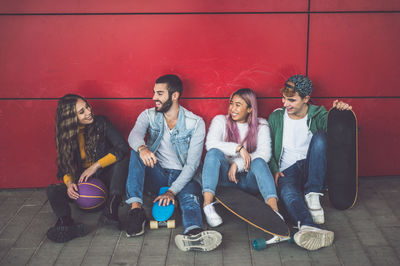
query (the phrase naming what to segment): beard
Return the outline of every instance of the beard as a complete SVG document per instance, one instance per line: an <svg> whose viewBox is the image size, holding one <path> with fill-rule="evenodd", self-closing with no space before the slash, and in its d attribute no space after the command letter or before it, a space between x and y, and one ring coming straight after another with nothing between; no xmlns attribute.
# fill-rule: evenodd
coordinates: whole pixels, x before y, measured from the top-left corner
<svg viewBox="0 0 400 266"><path fill-rule="evenodd" d="M169 96L167 101L163 103L162 104L160 108L158 110L157 108L156 106L156 111L159 112L163 113L168 112L172 105L172 97Z"/></svg>

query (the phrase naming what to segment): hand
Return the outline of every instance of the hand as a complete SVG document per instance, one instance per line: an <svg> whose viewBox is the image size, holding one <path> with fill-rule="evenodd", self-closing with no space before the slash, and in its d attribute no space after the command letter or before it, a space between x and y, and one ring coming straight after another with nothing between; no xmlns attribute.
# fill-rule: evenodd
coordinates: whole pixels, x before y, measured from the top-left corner
<svg viewBox="0 0 400 266"><path fill-rule="evenodd" d="M276 174L275 172L274 178L276 187L278 187L278 179L282 177L284 177L284 176L283 172L277 172Z"/></svg>
<svg viewBox="0 0 400 266"><path fill-rule="evenodd" d="M70 181L69 181L67 185L67 193L70 198L75 200L79 198L78 188L76 184Z"/></svg>
<svg viewBox="0 0 400 266"><path fill-rule="evenodd" d="M146 148L144 148L140 151L139 155L142 160L144 164L144 165L149 167L154 168L154 166L157 162L157 159L153 152L152 152Z"/></svg>
<svg viewBox="0 0 400 266"><path fill-rule="evenodd" d="M236 163L232 163L229 169L228 174L228 179L232 182L236 183L237 184L238 182L238 178L237 180L236 175L238 167Z"/></svg>
<svg viewBox="0 0 400 266"><path fill-rule="evenodd" d="M338 109L339 110L343 111L344 110L352 110L352 106L348 104L338 100L335 100L333 103L333 107Z"/></svg>
<svg viewBox="0 0 400 266"><path fill-rule="evenodd" d="M101 166L97 161L96 163L87 168L81 175L79 179L79 183L85 182L94 174L95 174L98 169L102 167Z"/></svg>
<svg viewBox="0 0 400 266"><path fill-rule="evenodd" d="M250 168L251 161L251 157L249 153L248 152L244 146L243 149L242 147L239 153L242 158L243 158L244 162L244 167L245 171L248 171Z"/></svg>
<svg viewBox="0 0 400 266"><path fill-rule="evenodd" d="M171 201L173 205L174 203L175 205L175 196L173 192L169 190L168 191L161 195L155 198L153 202L154 203L158 201L159 201L159 206L166 206L170 204Z"/></svg>

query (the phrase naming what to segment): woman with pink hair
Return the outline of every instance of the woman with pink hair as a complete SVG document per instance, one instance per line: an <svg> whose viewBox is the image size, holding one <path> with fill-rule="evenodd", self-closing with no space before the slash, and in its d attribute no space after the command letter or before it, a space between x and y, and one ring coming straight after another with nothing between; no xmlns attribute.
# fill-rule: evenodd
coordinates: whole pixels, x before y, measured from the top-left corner
<svg viewBox="0 0 400 266"><path fill-rule="evenodd" d="M265 119L256 117L258 112L256 95L251 89L243 88L231 94L228 115L218 115L212 120L206 140L206 147L207 153L204 162L202 176L204 203L204 211L208 224L212 227L219 226L222 222L222 218L217 214L213 205L214 197L217 186L228 187L236 187L250 193L255 194L261 193L265 201L274 211L278 213L277 201L277 195L273 177L267 164L271 156L271 141L268 122Z"/></svg>

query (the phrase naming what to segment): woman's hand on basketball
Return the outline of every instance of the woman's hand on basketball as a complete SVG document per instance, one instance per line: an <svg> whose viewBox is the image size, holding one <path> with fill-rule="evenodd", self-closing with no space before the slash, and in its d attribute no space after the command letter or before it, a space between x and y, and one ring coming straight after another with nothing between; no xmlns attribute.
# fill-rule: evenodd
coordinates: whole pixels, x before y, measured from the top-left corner
<svg viewBox="0 0 400 266"><path fill-rule="evenodd" d="M236 175L238 168L238 167L236 163L232 163L228 171L228 179L232 182L236 183L237 184L238 182L238 178L237 180Z"/></svg>
<svg viewBox="0 0 400 266"><path fill-rule="evenodd" d="M251 157L249 153L248 152L244 146L243 149L242 147L239 153L242 158L243 158L244 162L244 167L245 171L248 171L250 169L251 161Z"/></svg>
<svg viewBox="0 0 400 266"><path fill-rule="evenodd" d="M142 160L144 164L145 165L149 167L154 168L154 166L157 162L157 159L153 152L152 152L146 148L145 148L140 151L139 155Z"/></svg>
<svg viewBox="0 0 400 266"><path fill-rule="evenodd" d="M278 179L282 177L284 177L284 176L283 172L279 172L279 170L276 174L275 172L274 178L276 187L278 187Z"/></svg>
<svg viewBox="0 0 400 266"><path fill-rule="evenodd" d="M166 206L170 204L170 203L175 204L175 196L173 192L169 190L168 191L161 195L155 198L153 202L154 203L158 201L159 201L159 206Z"/></svg>
<svg viewBox="0 0 400 266"><path fill-rule="evenodd" d="M79 198L78 188L76 184L71 181L69 183L68 181L67 188L67 193L70 198L75 200Z"/></svg>
<svg viewBox="0 0 400 266"><path fill-rule="evenodd" d="M99 162L96 162L85 170L81 175L79 179L79 183L86 182L91 176L95 174L98 169L102 167L101 166Z"/></svg>
<svg viewBox="0 0 400 266"><path fill-rule="evenodd" d="M348 104L338 100L335 100L333 103L333 107L334 107L342 111L343 110L352 110L352 106Z"/></svg>

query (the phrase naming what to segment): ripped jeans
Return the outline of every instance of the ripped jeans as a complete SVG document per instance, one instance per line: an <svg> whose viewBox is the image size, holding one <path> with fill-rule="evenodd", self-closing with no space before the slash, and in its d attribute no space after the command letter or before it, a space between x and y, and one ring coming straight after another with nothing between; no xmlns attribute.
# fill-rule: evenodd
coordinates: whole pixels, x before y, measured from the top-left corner
<svg viewBox="0 0 400 266"><path fill-rule="evenodd" d="M158 195L160 187L169 186L177 179L181 172L181 170L169 169L164 169L157 163L153 168L145 166L137 153L133 151L131 155L128 179L126 184L127 196L126 203L130 204L136 202L143 203L143 189L154 196ZM193 180L192 180L176 195L182 214L182 222L184 229L184 233L196 228L202 228L202 217L200 205L200 201L201 189L200 184ZM132 162L133 159L137 162Z"/></svg>

